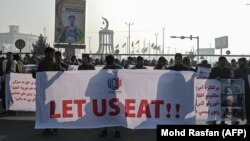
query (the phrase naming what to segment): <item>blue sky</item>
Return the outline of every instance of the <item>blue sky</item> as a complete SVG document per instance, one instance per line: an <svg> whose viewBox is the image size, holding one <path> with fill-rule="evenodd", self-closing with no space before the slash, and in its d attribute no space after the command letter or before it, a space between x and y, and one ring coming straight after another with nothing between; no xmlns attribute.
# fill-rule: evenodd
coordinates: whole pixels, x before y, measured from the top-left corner
<svg viewBox="0 0 250 141"><path fill-rule="evenodd" d="M200 47L205 48L214 47L214 39L221 36L229 36L229 48L222 50L224 54L226 50L230 50L234 54L250 54L250 50L248 49L250 46L250 5L245 5L246 3L250 3L248 0L87 0L86 15L86 45L88 47L90 38L92 52L96 52L98 47L98 32L102 26L102 17L108 18L110 25L110 29L114 30L115 34L115 45L119 44L120 46L126 41L126 37L128 34L128 27L124 22L131 22L135 23L131 27L131 41L135 41L140 40L140 47L142 48L143 41L145 40L147 44L155 42L156 38L155 34L158 34L158 44L162 45L162 29L165 28L165 53L167 53L167 46L173 49L168 53L174 53L174 50L181 51L188 51L193 48L196 49L196 41L174 39L168 38L173 35L180 36L182 35L187 36L191 35L200 37ZM53 44L54 36L54 26L55 0L0 0L0 15L1 19L0 24L0 33L8 32L8 25L16 25L20 26L20 32L25 33L30 33L38 35L44 33L43 27L46 27L46 34L50 43Z"/></svg>

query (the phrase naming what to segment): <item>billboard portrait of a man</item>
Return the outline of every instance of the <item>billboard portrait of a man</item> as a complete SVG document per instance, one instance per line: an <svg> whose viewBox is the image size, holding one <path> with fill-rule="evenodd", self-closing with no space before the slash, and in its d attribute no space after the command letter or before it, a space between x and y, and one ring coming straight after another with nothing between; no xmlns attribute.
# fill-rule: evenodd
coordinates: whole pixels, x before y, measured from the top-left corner
<svg viewBox="0 0 250 141"><path fill-rule="evenodd" d="M56 0L55 27L55 43L70 43L85 44L85 11L86 1L84 0Z"/></svg>
<svg viewBox="0 0 250 141"><path fill-rule="evenodd" d="M70 15L68 18L69 25L68 25L63 28L63 30L59 36L59 42L74 43L81 39L83 35L82 30L81 32L80 28L75 25L76 17L74 15Z"/></svg>

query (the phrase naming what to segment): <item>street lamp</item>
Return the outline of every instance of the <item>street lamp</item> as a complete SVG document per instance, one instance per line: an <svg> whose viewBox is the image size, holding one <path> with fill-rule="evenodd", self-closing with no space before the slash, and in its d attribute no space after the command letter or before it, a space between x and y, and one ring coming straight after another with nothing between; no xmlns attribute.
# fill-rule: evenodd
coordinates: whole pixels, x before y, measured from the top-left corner
<svg viewBox="0 0 250 141"><path fill-rule="evenodd" d="M165 28L163 28L163 42L162 47L163 45L162 50L162 54L164 54L164 36Z"/></svg>
<svg viewBox="0 0 250 141"><path fill-rule="evenodd" d="M188 39L192 40L193 38L197 40L197 65L199 62L199 36L193 37L195 36L189 35L191 36L171 36L171 38L177 38L184 39L188 38Z"/></svg>
<svg viewBox="0 0 250 141"><path fill-rule="evenodd" d="M131 22L127 23L128 22L124 23L127 24L129 28L128 29L128 53L130 56L130 26L134 24L135 23L129 23Z"/></svg>
<svg viewBox="0 0 250 141"><path fill-rule="evenodd" d="M91 55L91 38L93 37L89 36L88 39L89 37L89 52ZM86 49L85 50L86 52Z"/></svg>
<svg viewBox="0 0 250 141"><path fill-rule="evenodd" d="M157 49L158 51L157 46L157 39L158 33L155 34L156 38L156 43L155 47L156 45L155 52L157 55Z"/></svg>

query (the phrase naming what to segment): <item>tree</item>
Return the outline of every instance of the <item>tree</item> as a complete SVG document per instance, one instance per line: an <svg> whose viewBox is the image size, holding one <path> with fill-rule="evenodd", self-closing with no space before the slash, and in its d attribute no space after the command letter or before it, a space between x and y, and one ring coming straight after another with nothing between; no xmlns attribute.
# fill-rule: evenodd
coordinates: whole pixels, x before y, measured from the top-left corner
<svg viewBox="0 0 250 141"><path fill-rule="evenodd" d="M46 42L46 38L40 34L40 37L39 35L38 39L35 44L32 44L33 48L33 50L31 51L33 55L32 58L35 58L35 60L40 60L43 56L44 58L44 54L45 48L51 46Z"/></svg>

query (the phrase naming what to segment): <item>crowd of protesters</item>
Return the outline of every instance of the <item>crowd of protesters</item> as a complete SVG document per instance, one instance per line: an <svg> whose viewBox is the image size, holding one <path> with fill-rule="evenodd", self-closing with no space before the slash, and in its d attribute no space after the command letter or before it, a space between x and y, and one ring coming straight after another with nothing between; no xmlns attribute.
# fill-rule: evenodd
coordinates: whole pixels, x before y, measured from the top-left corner
<svg viewBox="0 0 250 141"><path fill-rule="evenodd" d="M202 67L211 68L211 72L208 79L215 79L219 80L224 79L243 79L245 83L245 96L246 114L247 124L250 124L250 107L250 92L248 79L248 75L250 72L250 64L245 57L241 57L237 61L233 58L230 63L225 56L220 56L217 63L213 65L209 64L207 60L202 60L200 64L197 64L187 56L184 56L180 53L176 53L173 59L168 60L163 56L159 57L158 59L148 60L141 56L135 57L128 57L125 59L120 60L112 55L102 56L96 59L92 59L89 54L83 54L81 59L79 59L75 56L73 56L69 59L62 59L62 53L48 46L45 50L45 56L43 59L39 59L37 70L32 72L34 77L36 72L47 71L67 71L69 65L78 65L78 70L95 70L97 66L102 66L102 69L147 69L149 66L156 70L162 70L185 71L191 71L196 72L198 67ZM22 59L19 54L15 54L8 52L5 57L1 57L0 64L0 75L8 74L12 72L19 73L23 73L27 72L24 66L28 64L34 64L35 59L27 55ZM2 100L3 108L6 109L5 104L5 97L4 82L2 82L1 89L0 97ZM57 134L57 129L45 129L44 134ZM102 132L100 136L103 137L107 135L107 127ZM118 139L120 136L119 130L116 130L115 135ZM216 124L214 120L208 124ZM221 124L226 124L222 120Z"/></svg>

